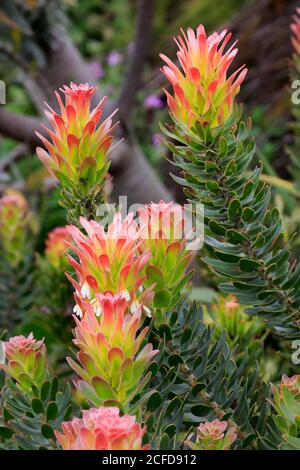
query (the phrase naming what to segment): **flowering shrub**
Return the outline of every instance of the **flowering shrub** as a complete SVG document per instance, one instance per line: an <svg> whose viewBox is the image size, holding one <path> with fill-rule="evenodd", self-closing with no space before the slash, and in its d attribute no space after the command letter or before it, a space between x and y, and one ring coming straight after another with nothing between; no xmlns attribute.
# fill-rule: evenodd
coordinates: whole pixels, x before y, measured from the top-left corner
<svg viewBox="0 0 300 470"><path fill-rule="evenodd" d="M112 135L112 115L107 118L97 127L98 122L101 118L105 97L91 112L90 107L91 101L96 89L86 84L77 85L71 82L70 87L65 85L61 90L64 95L65 102L64 104L58 92L56 96L60 107L60 115L51 109L44 111L54 130L46 128L50 141L40 134L38 134L47 150L37 147L37 155L54 177L60 182L62 189L62 204L69 209L69 220L77 222L79 215L92 216L97 207L104 199L104 193L103 189L109 165L109 155L111 151Z"/></svg>
<svg viewBox="0 0 300 470"><path fill-rule="evenodd" d="M107 200L105 187L110 178L108 174L113 137L112 115L101 121L105 99L93 108L92 98L97 90L87 84L64 86L56 96L60 110L56 112L49 105L46 114L53 129L46 129L48 137L38 134L44 147L37 148L37 155L59 185L62 206L67 209L67 226L55 228L48 234L44 252L37 255L33 275L37 285L38 298L20 330L25 329L27 335L12 336L1 343L0 367L4 377L0 403L0 449L116 450L177 449L209 450L262 449L300 449L300 377L286 359L290 344L285 340L300 339L300 268L285 243L281 215L271 204L271 191L261 177L262 167L259 162L250 173L248 169L255 152L250 123L245 125L236 99L247 72L245 66L234 70L234 60L238 53L235 41L230 46L231 32L207 34L202 24L195 31L190 28L176 39L178 64L162 54L165 65L162 70L173 89L166 92L172 125L162 126L167 146L180 173L173 177L183 188L191 207L190 222L198 217L197 203L203 206L204 253L201 258L215 275L224 294L202 309L201 302L190 302L191 264L197 269L198 253L189 248L190 228L184 208L172 202L149 202L123 218L120 207L107 222L103 214ZM33 217L22 194L10 193L0 198L0 244L6 260L17 272L26 254ZM299 52L299 10L292 26L296 72ZM283 352L279 370L286 371L279 386L277 371L270 372L276 349ZM70 323L73 327L73 356L66 357L66 352L53 337L71 344ZM144 106L157 109L162 103L151 94ZM109 66L116 66L123 57L114 51L108 58ZM14 298L15 290L12 283L8 292ZM75 292L72 300L67 279ZM275 385L266 384L271 374ZM261 355L267 351L269 362Z"/></svg>

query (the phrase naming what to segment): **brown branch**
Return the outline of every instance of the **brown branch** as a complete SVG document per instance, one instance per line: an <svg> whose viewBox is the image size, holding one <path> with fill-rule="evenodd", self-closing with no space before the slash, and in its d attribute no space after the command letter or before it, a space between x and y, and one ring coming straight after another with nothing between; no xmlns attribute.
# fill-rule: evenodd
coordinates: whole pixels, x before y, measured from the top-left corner
<svg viewBox="0 0 300 470"><path fill-rule="evenodd" d="M39 141L35 133L36 129L37 130L41 131L40 121L41 121L38 117L28 116L21 114L12 112L0 106L0 134L1 134L14 140L28 144L32 147L36 146Z"/></svg>
<svg viewBox="0 0 300 470"><path fill-rule="evenodd" d="M134 104L134 100L141 81L144 63L151 41L151 36L154 13L155 5L155 0L139 0L139 5L136 25L136 29L134 43L134 48L122 86L118 104L121 121L126 123L128 120Z"/></svg>

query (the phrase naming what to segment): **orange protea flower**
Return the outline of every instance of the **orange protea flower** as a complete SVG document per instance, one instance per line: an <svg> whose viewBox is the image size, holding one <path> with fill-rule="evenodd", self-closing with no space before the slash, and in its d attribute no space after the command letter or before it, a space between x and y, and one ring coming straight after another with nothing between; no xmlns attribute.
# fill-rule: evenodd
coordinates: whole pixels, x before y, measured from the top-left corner
<svg viewBox="0 0 300 470"><path fill-rule="evenodd" d="M121 293L128 302L133 313L138 307L138 302L148 302L152 299L150 290L143 290L143 284L145 277L142 273L144 267L151 255L150 251L145 251L139 254L138 249L141 243L140 237L140 231L137 225L133 220L133 214L129 214L122 223L121 213L117 213L113 221L106 230L97 222L80 218L81 225L87 231L87 236L74 226L68 226L67 229L75 244L72 248L79 258L79 264L73 257L68 256L70 264L74 267L77 277L77 281L68 275L76 290L77 296L91 302L97 308L95 301L97 294L109 292L114 293ZM75 309L80 316L80 307Z"/></svg>
<svg viewBox="0 0 300 470"><path fill-rule="evenodd" d="M2 253L7 260L13 267L17 267L27 254L29 235L29 231L35 231L34 220L29 208L26 200L22 194L14 190L7 190L5 194L0 199L0 244Z"/></svg>
<svg viewBox="0 0 300 470"><path fill-rule="evenodd" d="M187 271L192 261L194 253L193 251L186 250L186 239L184 233L184 208L178 204L172 202L166 203L161 200L158 204L152 203L140 208L138 212L142 243L140 246L140 251L150 250L151 256L148 262L146 271L147 277L146 287L155 284L154 290L155 294L154 301L154 306L160 308L169 308L175 304L179 299L180 292L188 281L192 273ZM159 322L158 312L155 317Z"/></svg>
<svg viewBox="0 0 300 470"><path fill-rule="evenodd" d="M70 243L72 239L66 227L57 227L50 232L49 231L45 244L45 253L48 260L52 266L58 269L63 269L68 266L67 259L65 255L66 251L68 248L68 243Z"/></svg>
<svg viewBox="0 0 300 470"><path fill-rule="evenodd" d="M56 438L64 450L144 450L149 449L149 445L143 446L142 441L146 428L143 428L136 422L135 417L127 415L120 416L118 407L100 407L82 411L82 419L75 418L71 421L62 423L62 433L55 431Z"/></svg>
<svg viewBox="0 0 300 470"><path fill-rule="evenodd" d="M190 129L194 127L196 123L214 128L223 123L232 115L235 98L246 75L247 70L244 66L234 72L228 77L228 70L238 51L235 47L236 42L224 52L232 34L224 30L221 34L215 33L207 37L204 26L200 24L195 32L189 27L186 35L182 29L183 38L179 36L176 42L178 46L177 56L182 69L176 66L169 58L162 54L160 56L168 64L161 69L173 87L174 98L166 91L169 106L175 121L183 124Z"/></svg>
<svg viewBox="0 0 300 470"><path fill-rule="evenodd" d="M8 341L4 343L5 363L0 365L0 367L5 373L16 381L22 389L27 391L31 389L32 386L40 386L44 381L46 370L46 349L43 340L36 341L32 333L28 337L20 336L11 337Z"/></svg>
<svg viewBox="0 0 300 470"><path fill-rule="evenodd" d="M293 33L293 35L291 39L295 52L299 55L300 55L300 7L296 9L296 13L293 17L293 21L294 21L291 25L291 29Z"/></svg>
<svg viewBox="0 0 300 470"><path fill-rule="evenodd" d="M69 190L75 187L78 191L85 192L103 180L107 172L109 165L108 157L111 151L112 135L112 117L116 111L97 127L102 114L102 110L106 97L91 111L91 101L96 89L86 84L77 85L71 82L70 87L65 85L61 90L65 97L65 104L56 91L56 95L60 108L60 115L48 106L49 110L44 111L54 130L44 127L50 136L50 140L37 133L47 150L37 147L37 155L54 177L59 180L63 187Z"/></svg>
<svg viewBox="0 0 300 470"><path fill-rule="evenodd" d="M98 294L96 300L99 316L97 317L90 303L76 299L84 315L81 320L75 317L76 325L74 332L74 343L79 349L77 356L80 366L68 357L69 364L83 380L77 382L77 386L90 402L97 406L108 400L113 400L125 406L139 390L139 385L144 372L150 360L158 351L153 350L152 345L147 343L140 351L142 342L147 332L147 327L140 331L141 325L141 307L132 314L128 311L128 303L121 294L113 295L108 293L104 295Z"/></svg>

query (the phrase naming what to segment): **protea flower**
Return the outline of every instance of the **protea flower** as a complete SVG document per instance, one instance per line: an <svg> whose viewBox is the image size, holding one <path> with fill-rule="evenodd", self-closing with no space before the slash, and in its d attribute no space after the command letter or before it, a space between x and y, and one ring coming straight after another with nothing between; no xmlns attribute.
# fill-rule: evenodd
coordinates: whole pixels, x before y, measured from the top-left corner
<svg viewBox="0 0 300 470"><path fill-rule="evenodd" d="M62 423L62 432L55 431L56 438L64 450L144 450L149 449L149 445L143 446L142 441L146 428L142 428L136 421L134 416L125 415L119 416L119 409L115 407L100 407L82 411L82 419L75 418L71 421Z"/></svg>
<svg viewBox="0 0 300 470"><path fill-rule="evenodd" d="M152 345L148 343L141 348L141 344L145 337L148 328L141 329L141 307L132 314L128 311L128 303L121 294L114 295L108 293L104 295L98 294L95 301L96 306L92 307L89 302L78 300L83 316L81 320L75 317L76 325L74 332L74 343L79 350L77 356L80 366L68 357L69 364L83 380L77 382L77 386L90 402L97 406L108 400L117 401L123 408L139 390L139 386L145 370L150 360L158 351L153 350ZM95 309L99 312L99 316L95 316Z"/></svg>
<svg viewBox="0 0 300 470"><path fill-rule="evenodd" d="M228 339L232 345L243 344L250 344L249 351L257 354L261 347L257 344L258 340L265 330L265 325L259 318L245 314L243 306L238 303L235 296L231 295L225 296L220 295L217 300L209 308L205 308L205 321L208 323L213 323L216 330L216 335L221 335L224 330L226 330L228 335Z"/></svg>
<svg viewBox="0 0 300 470"><path fill-rule="evenodd" d="M200 424L197 430L197 436L196 443L187 442L189 443L187 444L195 450L229 450L231 446L237 437L236 430L233 426L228 426L228 421L220 421L218 418L210 422L205 422Z"/></svg>
<svg viewBox="0 0 300 470"><path fill-rule="evenodd" d="M272 384L272 389L274 396L272 404L277 414L274 418L274 420L278 429L281 433L286 444L281 447L284 449L299 449L300 435L300 374L289 377L283 374L281 383L278 387L273 385Z"/></svg>
<svg viewBox="0 0 300 470"><path fill-rule="evenodd" d="M70 243L72 239L66 227L57 227L50 232L49 231L45 244L45 252L47 259L51 265L55 268L60 270L67 269L68 264L67 259L65 255L68 248L69 248L68 243Z"/></svg>
<svg viewBox="0 0 300 470"><path fill-rule="evenodd" d="M80 222L87 233L87 236L74 226L67 226L68 231L74 242L72 248L79 258L79 264L73 257L69 256L69 261L76 271L77 281L68 275L76 290L77 297L90 302L95 305L96 294L110 292L114 294L121 293L128 302L133 313L138 307L140 303L149 302L151 298L151 289L143 290L143 284L145 277L142 273L144 267L151 255L150 251L144 251L139 255L138 249L141 242L139 229L133 220L133 214L129 214L122 223L121 214L117 213L106 231L99 223L81 218ZM80 311L77 306L76 310L80 316Z"/></svg>
<svg viewBox="0 0 300 470"><path fill-rule="evenodd" d="M173 307L179 299L179 295L182 289L188 281L192 273L188 272L188 268L192 261L194 252L186 250L186 239L184 233L184 211L183 207L172 202L168 203L161 201L158 204L152 203L139 209L139 222L141 229L141 238L143 241L139 248L142 251L150 250L151 256L147 264L146 275L147 273L147 286L155 285L155 289L154 306L163 309ZM155 315L156 320L160 321L158 311Z"/></svg>
<svg viewBox="0 0 300 470"><path fill-rule="evenodd" d="M106 97L91 111L91 101L96 89L86 84L77 85L71 82L70 87L65 85L61 90L65 97L64 103L56 91L56 95L60 108L60 113L56 113L53 109L48 106L49 110L44 111L52 126L53 130L45 128L51 139L49 140L37 133L47 150L37 147L37 155L50 172L60 183L62 187L62 204L69 209L69 220L77 221L80 214L90 217L95 215L97 207L103 201L104 195L103 191L109 165L109 156L112 150L112 130L116 127L112 125L112 117L116 111L98 126L102 114L102 110Z"/></svg>
<svg viewBox="0 0 300 470"><path fill-rule="evenodd" d="M215 33L207 37L204 26L200 24L195 32L189 27L186 35L182 29L183 39L180 35L175 41L178 46L177 55L181 69L163 54L159 55L168 64L161 69L173 87L174 97L166 92L171 114L175 122L185 126L187 130L192 130L196 123L213 128L222 124L232 115L235 98L239 92L241 84L246 76L247 70L244 66L233 72L228 78L228 70L237 53L236 42L224 51L232 35L225 30L221 34Z"/></svg>
<svg viewBox="0 0 300 470"><path fill-rule="evenodd" d="M298 7L294 16L293 17L293 22L291 25L291 29L293 33L293 35L291 39L292 43L292 44L297 55L300 55L300 7Z"/></svg>
<svg viewBox="0 0 300 470"><path fill-rule="evenodd" d="M11 337L8 342L4 342L5 364L0 364L0 368L4 370L5 373L16 381L23 390L28 391L34 385L39 387L43 383L46 372L46 349L43 340L36 341L32 333L28 337L20 336Z"/></svg>
<svg viewBox="0 0 300 470"><path fill-rule="evenodd" d="M17 267L27 254L29 238L29 233L35 230L34 221L33 217L29 209L27 201L22 194L14 190L8 190L0 199L0 243L2 254L11 266Z"/></svg>

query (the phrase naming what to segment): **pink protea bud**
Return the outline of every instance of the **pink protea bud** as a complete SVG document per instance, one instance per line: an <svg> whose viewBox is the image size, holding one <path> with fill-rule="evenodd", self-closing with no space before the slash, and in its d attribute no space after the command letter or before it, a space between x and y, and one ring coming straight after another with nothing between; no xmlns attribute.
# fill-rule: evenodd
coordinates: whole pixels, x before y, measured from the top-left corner
<svg viewBox="0 0 300 470"><path fill-rule="evenodd" d="M86 188L91 188L105 178L109 165L108 157L111 151L112 135L112 117L114 113L98 125L106 97L91 111L91 99L95 93L96 89L86 84L77 85L71 82L70 87L65 85L61 90L65 97L64 104L58 92L55 93L60 107L60 114L48 106L49 110L44 111L52 126L53 130L45 128L51 139L49 140L37 133L47 150L37 147L37 155L53 176L60 181L61 185L71 191L74 186L83 193Z"/></svg>
<svg viewBox="0 0 300 470"><path fill-rule="evenodd" d="M236 440L237 436L235 427L231 426L228 427L228 422L216 419L210 422L201 423L198 428L197 432L197 436L196 443L192 446L196 449L201 450L229 450L234 441Z"/></svg>
<svg viewBox="0 0 300 470"><path fill-rule="evenodd" d="M240 304L239 304L234 296L229 296L227 300L225 302L225 307L229 313L230 312L234 310L240 308Z"/></svg>
<svg viewBox="0 0 300 470"><path fill-rule="evenodd" d="M291 37L292 44L297 55L300 55L300 7L298 7L294 16L293 17L293 22L291 25L291 29L293 33L292 38Z"/></svg>
<svg viewBox="0 0 300 470"><path fill-rule="evenodd" d="M48 260L51 265L57 269L66 269L68 265L67 259L65 255L68 248L69 248L68 243L71 243L72 239L66 227L57 227L50 232L49 231L45 244L45 253Z"/></svg>
<svg viewBox="0 0 300 470"><path fill-rule="evenodd" d="M80 366L69 357L68 361L71 366L83 380L76 383L78 387L90 402L96 405L102 404L106 400L115 400L125 406L134 389L137 393L139 383L150 360L158 351L153 350L152 345L147 343L142 349L141 344L147 332L147 328L141 329L141 308L137 309L133 314L128 311L128 303L121 294L113 295L109 293L103 295L98 293L93 306L88 302L77 299L84 317L80 320L75 317L76 325L74 332L74 343L79 350L77 357ZM94 314L98 311L98 317Z"/></svg>
<svg viewBox="0 0 300 470"><path fill-rule="evenodd" d="M278 386L272 385L271 387L273 394L273 398L272 405L276 413L274 416L274 421L278 430L282 435L283 439L288 445L286 448L293 450L298 447L297 443L300 436L300 374L288 377L285 373L282 377L282 381Z"/></svg>
<svg viewBox="0 0 300 470"><path fill-rule="evenodd" d="M234 43L225 52L225 48L232 35L225 30L221 34L215 33L207 37L204 26L200 24L195 33L190 27L186 33L182 30L183 39L180 35L176 41L178 48L177 56L180 64L181 70L165 55L160 55L167 65L161 69L173 87L174 97L166 92L171 113L176 123L184 124L190 131L197 123L214 128L223 123L232 115L235 99L240 90L240 86L246 76L247 70L244 66L234 72L228 77L228 70L238 51Z"/></svg>
<svg viewBox="0 0 300 470"><path fill-rule="evenodd" d="M81 419L75 418L71 421L62 423L62 432L55 431L56 438L64 450L145 450L150 449L148 445L143 446L142 442L146 429L141 427L136 421L134 416L125 415L119 416L119 409L115 407L99 407L83 411Z"/></svg>
<svg viewBox="0 0 300 470"><path fill-rule="evenodd" d="M155 284L154 290L155 294L154 301L154 306L167 309L175 305L180 296L180 292L186 285L191 275L188 269L193 259L195 251L188 250L186 237L184 232L186 221L183 207L172 202L166 203L162 200L158 204L152 203L139 209L139 222L141 229L141 234L142 244L139 246L141 251L150 250L151 256L148 262L146 271L147 279L146 287ZM158 311L155 315L156 321L160 321Z"/></svg>
<svg viewBox="0 0 300 470"><path fill-rule="evenodd" d="M2 253L7 260L13 267L17 267L27 253L28 245L28 236L30 231L35 231L34 220L29 208L26 200L22 194L14 190L7 190L5 194L0 199L0 244Z"/></svg>
<svg viewBox="0 0 300 470"><path fill-rule="evenodd" d="M39 386L43 383L46 372L46 349L43 340L36 341L32 333L28 337L20 336L11 337L4 345L5 363L0 365L0 368L4 370L5 373L16 381L24 391L31 390L32 385Z"/></svg>
<svg viewBox="0 0 300 470"><path fill-rule="evenodd" d="M151 291L141 288L146 277L141 273L151 255L150 251L137 252L141 243L139 227L133 220L133 213L129 214L122 222L121 214L117 213L113 221L106 230L98 223L92 220L80 219L83 228L87 231L87 236L74 226L68 226L67 229L75 244L72 248L79 258L79 263L69 255L69 262L75 269L77 281L69 276L68 277L75 287L77 296L90 302L96 299L97 294L109 292L114 293L122 293L130 305L132 310L138 307L138 302L143 303L151 300Z"/></svg>
<svg viewBox="0 0 300 470"><path fill-rule="evenodd" d="M300 375L295 375L291 377L289 377L285 374L283 374L282 377L282 382L279 387L280 392L280 396L282 396L284 388L285 389L287 389L294 397L298 397L300 400Z"/></svg>

